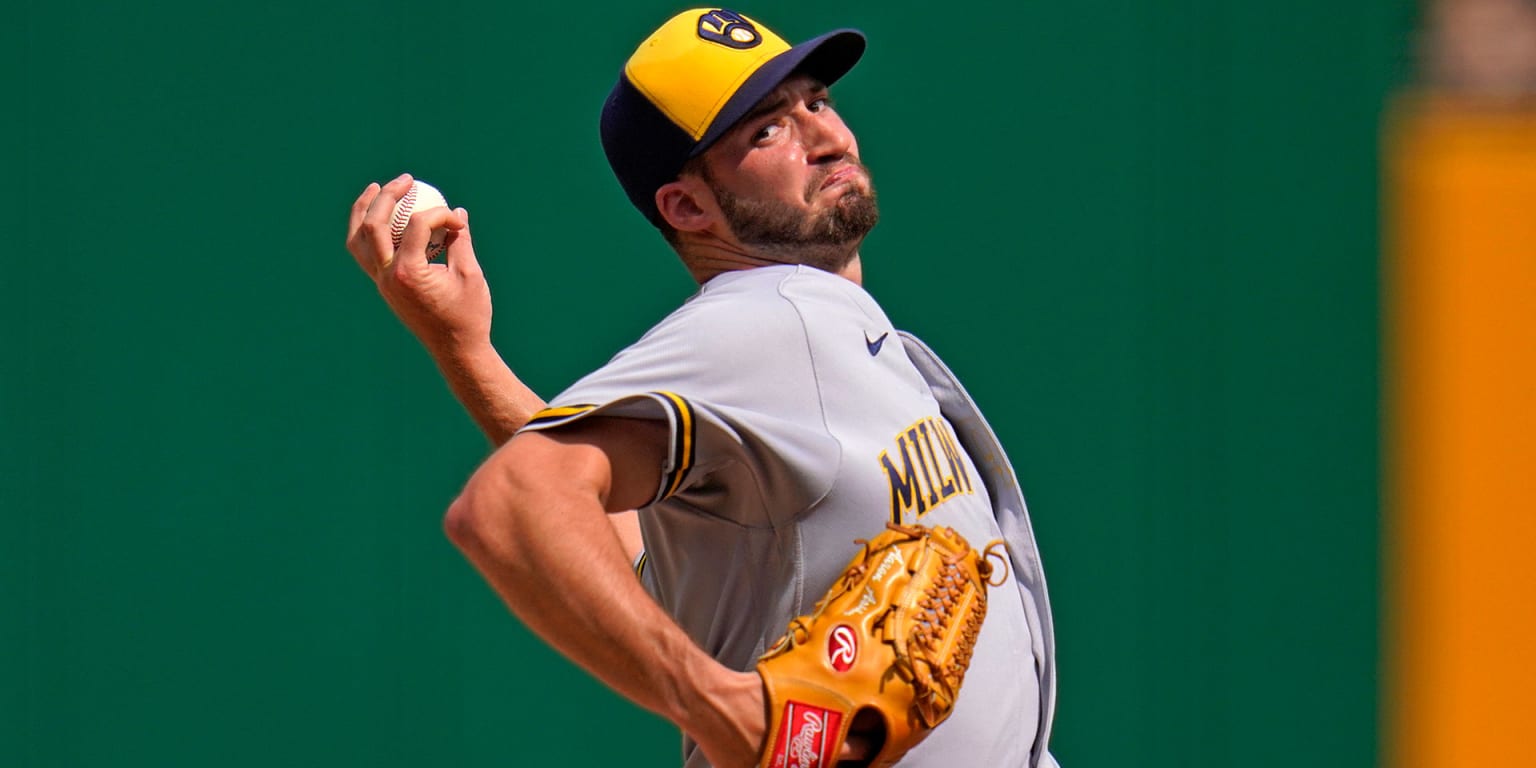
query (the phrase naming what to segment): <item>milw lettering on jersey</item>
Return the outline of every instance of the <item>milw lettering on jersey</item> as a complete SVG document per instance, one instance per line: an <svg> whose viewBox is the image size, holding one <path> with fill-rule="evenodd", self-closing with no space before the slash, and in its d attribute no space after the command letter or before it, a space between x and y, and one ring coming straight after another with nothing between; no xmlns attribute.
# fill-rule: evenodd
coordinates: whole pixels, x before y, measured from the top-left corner
<svg viewBox="0 0 1536 768"><path fill-rule="evenodd" d="M896 446L894 451L882 451L878 459L889 481L891 504L890 520L896 523L911 522L925 515L928 511L956 495L974 494L975 490L956 440L945 423L932 417L927 417L898 432L894 439Z"/></svg>

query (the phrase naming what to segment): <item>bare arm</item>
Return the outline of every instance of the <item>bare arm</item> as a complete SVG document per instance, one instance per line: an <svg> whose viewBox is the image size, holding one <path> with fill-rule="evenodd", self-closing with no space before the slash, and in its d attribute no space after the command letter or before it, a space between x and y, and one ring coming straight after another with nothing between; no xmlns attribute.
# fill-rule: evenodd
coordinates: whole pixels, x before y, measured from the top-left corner
<svg viewBox="0 0 1536 768"><path fill-rule="evenodd" d="M389 233L389 219L396 203L413 182L407 174L381 185L371 182L351 205L346 245L361 269L374 281L381 296L409 330L422 342L454 395L494 447L502 445L546 403L516 376L491 342L492 301L489 288L474 251L466 209L429 208L412 216L398 250L394 248ZM608 517L631 562L643 548L636 512L628 511ZM449 230L445 263L431 264L426 252L430 232L438 227Z"/></svg>
<svg viewBox="0 0 1536 768"><path fill-rule="evenodd" d="M494 446L502 445L535 414L545 406L545 401L525 385L512 371L487 338L470 348L437 347L428 346L428 350L451 391Z"/></svg>
<svg viewBox="0 0 1536 768"><path fill-rule="evenodd" d="M695 739L716 768L754 766L766 726L761 681L756 674L731 671L705 654L648 595L629 571L629 563L604 514L646 503L656 490L666 444L665 427L654 422L625 419L595 419L575 430L555 434L525 433L513 438L480 468L448 512L444 528L516 616L538 635L622 695L671 721Z"/></svg>
<svg viewBox="0 0 1536 768"><path fill-rule="evenodd" d="M502 444L546 403L517 377L496 350L491 341L492 302L489 288L475 254L466 209L431 208L412 215L398 251L389 238L389 219L396 203L413 182L409 175L403 175L383 185L369 184L355 201L350 212L347 245L361 269L373 279L383 299L431 355L451 390L494 446ZM430 263L426 249L431 230L444 227L448 232L445 263Z"/></svg>

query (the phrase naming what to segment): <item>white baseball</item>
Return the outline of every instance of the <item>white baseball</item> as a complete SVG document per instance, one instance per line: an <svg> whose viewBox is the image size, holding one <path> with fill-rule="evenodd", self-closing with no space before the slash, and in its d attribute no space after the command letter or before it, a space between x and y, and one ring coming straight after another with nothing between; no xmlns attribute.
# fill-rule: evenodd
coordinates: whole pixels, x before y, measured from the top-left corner
<svg viewBox="0 0 1536 768"><path fill-rule="evenodd" d="M447 207L447 201L438 189L417 179L395 205L390 220L390 229L393 246L398 249L411 216L414 212L437 207ZM427 250L428 258L434 257L442 250L446 236L446 229L439 228L432 231Z"/></svg>

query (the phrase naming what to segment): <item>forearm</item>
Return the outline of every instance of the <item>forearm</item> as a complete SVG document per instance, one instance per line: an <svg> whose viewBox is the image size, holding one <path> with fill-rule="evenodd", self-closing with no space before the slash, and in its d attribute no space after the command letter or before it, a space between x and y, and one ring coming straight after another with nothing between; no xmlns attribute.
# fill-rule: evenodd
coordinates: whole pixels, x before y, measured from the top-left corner
<svg viewBox="0 0 1536 768"><path fill-rule="evenodd" d="M539 482L539 477L517 479L494 456L472 481L450 511L446 522L448 533L516 616L547 642L622 695L691 732L721 727L710 709L736 685L757 686L755 677L741 677L719 665L699 648L646 593L630 571L628 560L608 521L601 501L591 494Z"/></svg>
<svg viewBox="0 0 1536 768"><path fill-rule="evenodd" d="M492 444L498 446L504 443L536 413L545 406L545 402L516 376L488 339L480 343L460 348L428 348L455 398L460 402Z"/></svg>

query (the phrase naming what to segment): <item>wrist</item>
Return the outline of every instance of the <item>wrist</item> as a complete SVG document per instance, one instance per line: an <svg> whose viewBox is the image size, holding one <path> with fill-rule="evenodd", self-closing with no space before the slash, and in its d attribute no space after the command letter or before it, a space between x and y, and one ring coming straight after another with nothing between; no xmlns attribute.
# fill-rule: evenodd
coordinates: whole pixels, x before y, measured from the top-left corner
<svg viewBox="0 0 1536 768"><path fill-rule="evenodd" d="M422 339L430 355L443 366L458 369L473 369L489 361L499 364L504 363L495 348L488 332L451 333L436 337Z"/></svg>
<svg viewBox="0 0 1536 768"><path fill-rule="evenodd" d="M688 673L692 690L679 697L676 702L677 708L672 718L682 730L701 743L731 743L745 745L749 751L760 748L766 723L765 699L760 676L755 672L737 672L706 658L706 663Z"/></svg>

